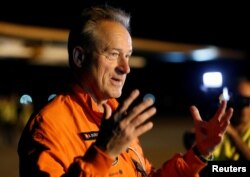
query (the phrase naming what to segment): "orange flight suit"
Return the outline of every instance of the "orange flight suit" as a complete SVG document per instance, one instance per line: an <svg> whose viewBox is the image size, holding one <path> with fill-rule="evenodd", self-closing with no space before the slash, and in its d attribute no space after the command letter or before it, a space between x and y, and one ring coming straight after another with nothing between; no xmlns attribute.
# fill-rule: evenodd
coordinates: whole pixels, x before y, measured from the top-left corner
<svg viewBox="0 0 250 177"><path fill-rule="evenodd" d="M155 170L150 163L144 156L138 138L131 144L126 151L120 154L116 160L113 159L93 144L98 134L101 119L103 114L97 110L97 106L93 99L78 86L74 84L73 91L66 95L59 95L50 102L38 113L30 119L25 128L19 142L18 150L20 165L20 177L38 177L42 176L59 177L127 177L147 176L142 171L146 171L148 176L170 177L191 176L198 176L199 171L206 165L195 155L192 150L188 151L185 155L177 154L171 159L166 162L160 169ZM108 103L114 111L118 105L116 99L109 99Z"/></svg>

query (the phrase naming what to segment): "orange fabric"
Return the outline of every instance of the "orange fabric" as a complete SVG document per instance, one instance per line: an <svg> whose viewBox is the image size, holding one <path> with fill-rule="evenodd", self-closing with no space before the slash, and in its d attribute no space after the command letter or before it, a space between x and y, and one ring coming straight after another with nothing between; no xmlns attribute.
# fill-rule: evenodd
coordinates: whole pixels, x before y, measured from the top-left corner
<svg viewBox="0 0 250 177"><path fill-rule="evenodd" d="M132 161L132 158L142 165L150 176L170 177L187 176L197 176L200 169L206 165L202 162L190 151L185 155L175 155L172 159L168 161L156 172L148 160L144 156L138 139L133 142L126 152L124 152L118 157L118 161L113 163L113 159L93 145L98 131L102 116L102 113L97 111L97 106L90 96L85 93L76 85L71 93L67 95L59 95L39 112L30 119L24 130L19 143L18 150L20 162L20 177L43 176L59 177L62 176L78 177L82 176L91 177L105 176L136 177L140 175ZM116 99L110 99L108 103L114 111L118 105Z"/></svg>

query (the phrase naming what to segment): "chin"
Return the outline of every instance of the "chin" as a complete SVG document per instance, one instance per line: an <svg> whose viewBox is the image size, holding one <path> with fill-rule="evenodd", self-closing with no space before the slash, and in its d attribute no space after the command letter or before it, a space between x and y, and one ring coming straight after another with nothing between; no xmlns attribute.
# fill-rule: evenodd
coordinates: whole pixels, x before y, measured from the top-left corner
<svg viewBox="0 0 250 177"><path fill-rule="evenodd" d="M122 92L121 90L116 90L118 91L114 91L109 95L113 98L119 98L121 96Z"/></svg>

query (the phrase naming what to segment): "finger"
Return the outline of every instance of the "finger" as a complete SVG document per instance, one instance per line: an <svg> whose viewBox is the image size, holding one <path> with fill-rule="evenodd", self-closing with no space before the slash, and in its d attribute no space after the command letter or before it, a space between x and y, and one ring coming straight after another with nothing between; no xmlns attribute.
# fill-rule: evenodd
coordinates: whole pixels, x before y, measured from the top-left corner
<svg viewBox="0 0 250 177"><path fill-rule="evenodd" d="M127 115L127 110L132 103L139 95L139 91L140 90L136 89L132 91L128 98L127 98L121 103L116 112L114 115L114 120L117 122L121 120L123 118L124 118L125 115Z"/></svg>
<svg viewBox="0 0 250 177"><path fill-rule="evenodd" d="M134 132L134 136L138 137L152 129L153 125L153 123L152 122L148 122L138 127Z"/></svg>
<svg viewBox="0 0 250 177"><path fill-rule="evenodd" d="M221 121L221 125L220 123L222 131L224 132L229 124L230 124L230 120L233 114L233 110L231 107L225 114L222 118Z"/></svg>
<svg viewBox="0 0 250 177"><path fill-rule="evenodd" d="M139 95L139 91L140 90L137 89L133 90L128 98L124 100L124 101L120 106L118 109L118 114L123 114L125 111L126 113L126 111L132 103Z"/></svg>
<svg viewBox="0 0 250 177"><path fill-rule="evenodd" d="M195 123L202 121L202 119L200 115L199 111L196 106L191 106L190 109L191 114L193 119Z"/></svg>
<svg viewBox="0 0 250 177"><path fill-rule="evenodd" d="M106 119L110 118L112 113L112 111L111 107L107 104L103 104L104 112L103 117Z"/></svg>
<svg viewBox="0 0 250 177"><path fill-rule="evenodd" d="M128 114L128 115L127 119L126 119L128 123L138 116L139 115L141 114L148 108L152 105L153 105L154 101L153 100L149 98L150 99L147 99L143 101L138 105L133 108Z"/></svg>
<svg viewBox="0 0 250 177"><path fill-rule="evenodd" d="M121 109L122 112L126 111L132 103L139 95L139 90L136 89L132 91L130 95L123 103Z"/></svg>
<svg viewBox="0 0 250 177"><path fill-rule="evenodd" d="M156 112L156 108L154 107L153 107L148 110L144 112L140 115L133 119L130 123L132 125L136 128L141 125L147 120L153 116Z"/></svg>
<svg viewBox="0 0 250 177"><path fill-rule="evenodd" d="M220 121L224 114L225 114L226 106L227 106L227 102L224 100L223 99L220 105L213 118L211 119L215 119L219 121Z"/></svg>

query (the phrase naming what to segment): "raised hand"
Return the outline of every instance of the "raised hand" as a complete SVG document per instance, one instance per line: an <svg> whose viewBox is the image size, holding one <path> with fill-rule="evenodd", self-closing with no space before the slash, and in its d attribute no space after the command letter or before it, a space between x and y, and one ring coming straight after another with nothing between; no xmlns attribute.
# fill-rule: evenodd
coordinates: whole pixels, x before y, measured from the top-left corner
<svg viewBox="0 0 250 177"><path fill-rule="evenodd" d="M192 116L194 120L195 128L196 141L196 145L201 154L205 156L209 156L217 145L222 141L223 136L226 131L227 128L230 123L230 119L232 116L233 110L234 109L230 108L226 110L227 105L227 101L222 101L220 106L215 114L208 122L203 120L202 119L199 113L199 111L195 106L191 106L190 109Z"/></svg>
<svg viewBox="0 0 250 177"><path fill-rule="evenodd" d="M153 126L153 122L145 122L150 118L156 113L156 107L151 107L153 103L153 99L147 99L143 101L137 105L131 108L129 108L131 105L139 95L139 90L134 90L130 95L118 108L112 115L111 110L108 105L104 105L105 110L103 120L101 125L99 134L95 144L109 155L114 158L127 148L132 141L151 129Z"/></svg>

